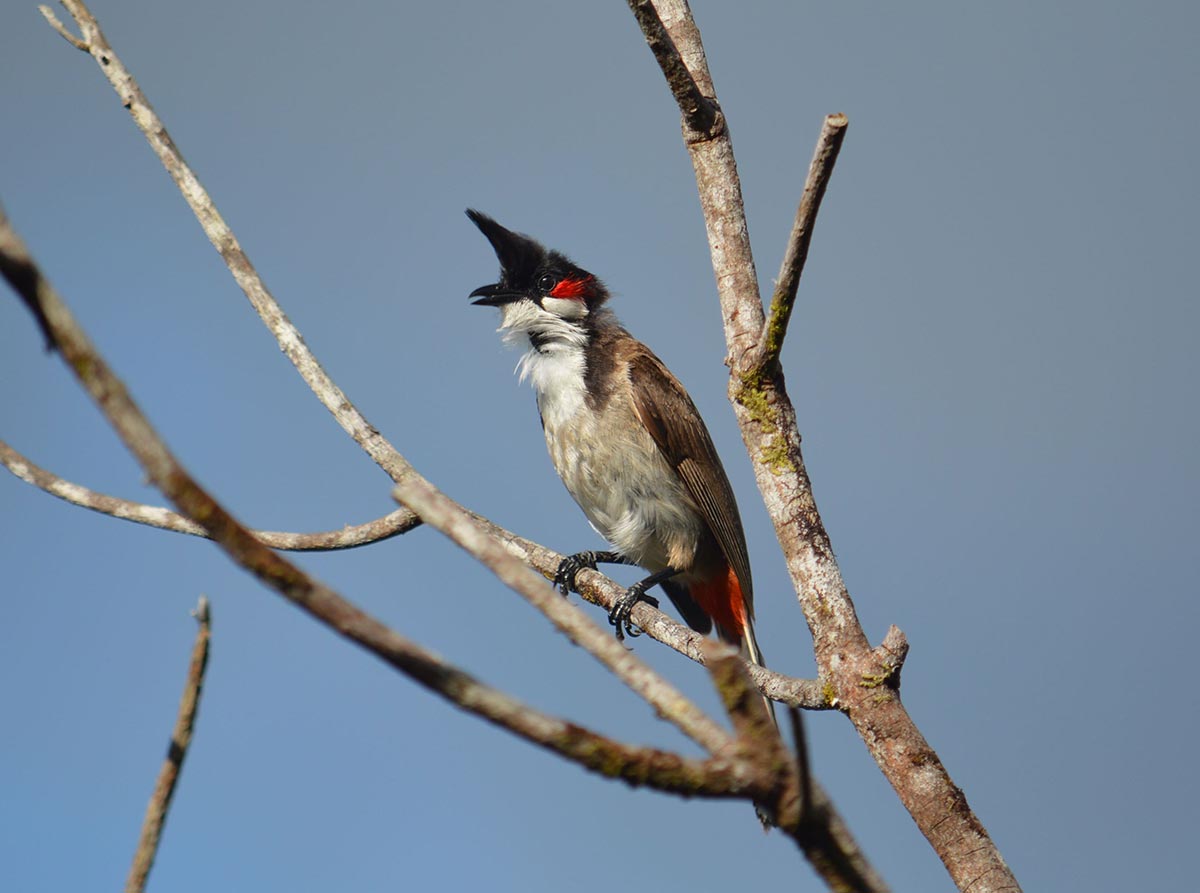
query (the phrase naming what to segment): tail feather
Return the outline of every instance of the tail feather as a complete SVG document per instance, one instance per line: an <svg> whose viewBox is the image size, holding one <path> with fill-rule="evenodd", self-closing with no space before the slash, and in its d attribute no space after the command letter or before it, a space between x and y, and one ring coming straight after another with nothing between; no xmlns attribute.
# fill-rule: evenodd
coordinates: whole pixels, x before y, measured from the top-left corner
<svg viewBox="0 0 1200 893"><path fill-rule="evenodd" d="M697 583L693 582L688 588L688 593L695 605L699 606L714 622L718 637L723 641L738 647L746 660L759 666L766 667L755 637L752 620L738 580L732 568L726 568L725 572L715 575L711 581ZM763 695L763 700L773 721L777 722L772 701Z"/></svg>

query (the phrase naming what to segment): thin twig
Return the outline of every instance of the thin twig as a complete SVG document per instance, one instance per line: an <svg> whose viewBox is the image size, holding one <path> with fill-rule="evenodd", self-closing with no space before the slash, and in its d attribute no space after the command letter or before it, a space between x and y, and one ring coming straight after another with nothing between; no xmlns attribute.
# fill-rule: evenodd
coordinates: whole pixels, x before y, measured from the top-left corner
<svg viewBox="0 0 1200 893"><path fill-rule="evenodd" d="M36 465L0 439L0 463L18 478L72 504L117 518L161 529L206 538L210 537L202 526L167 508L142 504L100 493L66 480ZM420 524L419 518L411 511L400 509L368 522L323 532L303 533L251 530L251 534L271 548L287 551L329 551L350 549L382 541L407 532Z"/></svg>
<svg viewBox="0 0 1200 893"><path fill-rule="evenodd" d="M397 633L257 540L192 478L173 455L37 267L4 213L0 208L0 272L17 266L33 276L8 280L23 301L40 306L59 353L156 487L184 514L201 524L232 560L302 610L419 683L465 709L525 739L600 774L686 796L761 798L772 785L759 768L724 753L705 760L688 759L666 751L622 744L577 725L543 713L478 680Z"/></svg>
<svg viewBox="0 0 1200 893"><path fill-rule="evenodd" d="M394 497L418 513L426 523L440 531L495 573L499 579L541 611L557 628L599 661L662 716L711 753L717 753L733 743L730 736L673 686L613 637L608 630L602 629L493 538L464 511L427 483L408 482L395 488Z"/></svg>
<svg viewBox="0 0 1200 893"><path fill-rule="evenodd" d="M210 602L202 595L192 613L199 625L191 656L188 673L167 755L158 777L146 811L138 844L125 887L126 893L142 893L157 853L159 842L182 766L190 745L194 729L208 661L211 630Z"/></svg>
<svg viewBox="0 0 1200 893"><path fill-rule="evenodd" d="M848 127L848 118L843 114L833 114L826 117L810 165L771 302L768 320L764 328L759 356L749 362L761 369L778 361L810 246L817 215Z"/></svg>

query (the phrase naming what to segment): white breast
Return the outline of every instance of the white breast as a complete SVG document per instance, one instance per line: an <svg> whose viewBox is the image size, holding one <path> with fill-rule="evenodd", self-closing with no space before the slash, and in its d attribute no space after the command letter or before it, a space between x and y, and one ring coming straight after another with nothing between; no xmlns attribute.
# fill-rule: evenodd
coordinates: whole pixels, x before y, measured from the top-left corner
<svg viewBox="0 0 1200 893"><path fill-rule="evenodd" d="M620 552L651 571L690 567L703 529L699 514L678 477L662 457L658 447L633 414L631 406L623 410L620 397L614 397L599 416L585 404L583 352L560 353L532 351L522 359L522 373L531 380L536 393L548 449L557 472L593 527Z"/></svg>
<svg viewBox="0 0 1200 893"><path fill-rule="evenodd" d="M528 349L516 367L522 380L528 379L535 390L549 452L557 472L593 527L622 554L653 572L671 567L686 571L691 567L704 528L700 513L682 483L633 412L632 403L617 393L598 415L587 406L585 386L585 335L579 326L523 300L504 306L502 328L507 341L531 348L530 336L536 337L541 349Z"/></svg>

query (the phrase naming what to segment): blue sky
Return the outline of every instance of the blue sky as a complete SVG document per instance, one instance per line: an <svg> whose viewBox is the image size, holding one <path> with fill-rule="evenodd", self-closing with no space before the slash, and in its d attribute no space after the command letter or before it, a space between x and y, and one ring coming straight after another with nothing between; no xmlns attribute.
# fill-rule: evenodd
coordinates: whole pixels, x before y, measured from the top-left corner
<svg viewBox="0 0 1200 893"><path fill-rule="evenodd" d="M1114 891L1192 882L1187 854L1197 817L1191 634L1197 628L1196 305L1197 10L1188 3L854 5L696 2L695 11L739 160L761 282L774 276L823 114L842 110L852 123L817 230L784 358L817 497L865 628L875 642L893 622L911 639L902 697L1027 889ZM288 314L355 403L434 483L500 524L566 552L599 545L545 457L532 395L509 374L517 358L498 344L494 312L468 306L466 295L497 272L492 251L461 213L471 205L562 250L609 282L618 314L677 372L705 415L741 502L755 572L759 638L772 667L811 676L810 643L726 400L722 333L698 205L673 103L624 3L305 4L96 0L93 9ZM309 621L230 566L209 543L115 521L68 506L0 474L0 592L0 889L46 892L121 883L173 718L195 626L187 614L201 592L214 602L214 644L205 704L150 886L170 891L287 889L696 890L818 882L787 840L763 835L744 804L689 803L599 780L455 711ZM253 314L91 60L50 32L30 2L0 11L0 199L49 274L154 422L196 475L245 522L270 529L324 530L389 512L389 483L312 398ZM299 559L305 567L406 634L530 702L631 741L688 747L530 609L431 530L362 550ZM0 300L0 435L35 461L81 484L139 500L161 502L14 300ZM952 890L949 879L842 716L822 713L809 719L815 766L877 867L897 890ZM707 706L717 707L702 669L643 639L636 651Z"/></svg>

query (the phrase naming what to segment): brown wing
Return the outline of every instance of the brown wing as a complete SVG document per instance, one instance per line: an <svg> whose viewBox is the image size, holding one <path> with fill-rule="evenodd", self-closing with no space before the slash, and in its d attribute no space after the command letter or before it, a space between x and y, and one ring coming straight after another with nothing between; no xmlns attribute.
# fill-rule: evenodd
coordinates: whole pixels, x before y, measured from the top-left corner
<svg viewBox="0 0 1200 893"><path fill-rule="evenodd" d="M679 474L688 492L700 508L703 516L740 584L749 615L753 617L752 586L747 547L738 509L730 484L700 414L681 384L653 353L644 347L630 361L630 377L635 411L668 462Z"/></svg>

